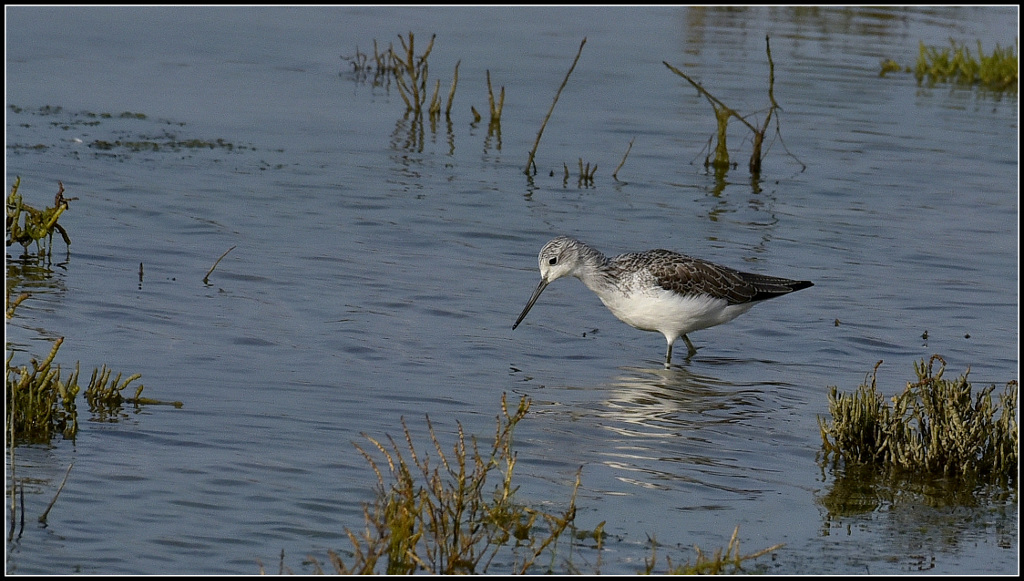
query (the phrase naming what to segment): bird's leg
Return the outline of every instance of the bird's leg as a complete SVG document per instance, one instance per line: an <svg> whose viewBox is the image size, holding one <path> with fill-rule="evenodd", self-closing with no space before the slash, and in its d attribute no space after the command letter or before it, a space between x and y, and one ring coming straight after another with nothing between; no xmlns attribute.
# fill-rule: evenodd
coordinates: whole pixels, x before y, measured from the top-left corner
<svg viewBox="0 0 1024 581"><path fill-rule="evenodd" d="M682 336L688 348L688 357L691 357L697 353L697 349L688 338L685 334Z"/></svg>

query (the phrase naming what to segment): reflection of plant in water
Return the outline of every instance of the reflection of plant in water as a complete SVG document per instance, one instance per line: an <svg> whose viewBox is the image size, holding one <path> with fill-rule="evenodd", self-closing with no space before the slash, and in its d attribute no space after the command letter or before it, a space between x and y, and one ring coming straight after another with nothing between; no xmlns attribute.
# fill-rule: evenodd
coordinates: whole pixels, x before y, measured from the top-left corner
<svg viewBox="0 0 1024 581"><path fill-rule="evenodd" d="M820 537L849 536L851 528L863 527L882 528L891 542L891 547L878 547L879 551L892 553L885 558L897 562L903 562L912 569L925 570L934 567L935 554L960 550L969 551L976 550L978 539L963 535L968 530L983 530L996 546L1007 548L1016 546L1017 520L1016 490L996 485L969 487L951 479L908 473L882 475L871 465L852 465L835 468L833 482L814 501L825 509ZM906 552L907 547L914 547L911 553Z"/></svg>
<svg viewBox="0 0 1024 581"><path fill-rule="evenodd" d="M908 473L882 475L870 465L852 465L835 468L834 479L826 493L818 498L818 502L828 510L828 519L855 516L902 504L920 505L936 508L980 506L984 501L1002 502L1009 493L1006 489L994 486L965 487L952 480Z"/></svg>

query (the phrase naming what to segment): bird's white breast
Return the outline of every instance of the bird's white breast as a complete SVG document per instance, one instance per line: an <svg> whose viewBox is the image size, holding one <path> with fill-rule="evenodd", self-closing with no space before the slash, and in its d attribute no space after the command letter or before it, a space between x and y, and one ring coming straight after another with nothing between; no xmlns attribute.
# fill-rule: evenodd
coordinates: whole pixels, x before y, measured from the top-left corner
<svg viewBox="0 0 1024 581"><path fill-rule="evenodd" d="M729 305L726 300L715 298L709 295L683 295L657 287L651 287L626 293L618 292L607 292L599 294L600 299L615 316L624 322L638 329L661 332L666 335L675 337L695 331L728 322L751 308L753 303Z"/></svg>

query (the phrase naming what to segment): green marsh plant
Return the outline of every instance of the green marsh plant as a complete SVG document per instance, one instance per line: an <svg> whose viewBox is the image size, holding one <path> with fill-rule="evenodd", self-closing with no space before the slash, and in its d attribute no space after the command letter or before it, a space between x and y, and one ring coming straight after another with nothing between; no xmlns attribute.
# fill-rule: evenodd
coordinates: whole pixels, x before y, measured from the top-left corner
<svg viewBox="0 0 1024 581"><path fill-rule="evenodd" d="M584 548L597 550L596 574L599 570L606 535L603 521L592 530L576 528L576 493L582 481L578 470L565 511L548 512L523 505L514 498L519 487L512 483L517 454L512 451L512 432L529 410L530 400L523 396L515 410L510 409L503 393L494 440L484 447L458 427L455 444L448 451L440 442L428 417L427 431L435 459L417 447L403 419L403 441L389 437L382 441L363 434L372 445L368 451L356 444L377 478L375 501L364 506L364 528L355 531L346 529L352 548L344 551L327 550L327 567L314 557L307 558L315 574L521 574L582 573L571 560L574 550ZM780 549L781 543L751 554L740 554L737 526L727 547L708 555L695 545L696 561L677 566L667 557L664 572L671 574L733 574L742 572L746 562ZM651 557L645 561L644 575L656 572L657 544L652 541ZM285 553L281 551L279 573L293 573L285 564ZM569 555L558 553L558 544L565 537ZM259 561L260 574L267 572Z"/></svg>
<svg viewBox="0 0 1024 581"><path fill-rule="evenodd" d="M22 293L12 301L10 299L10 290L8 287L8 293L6 296L6 318L9 319L13 318L16 309L23 301L30 297L29 293Z"/></svg>
<svg viewBox="0 0 1024 581"><path fill-rule="evenodd" d="M950 39L950 46L943 48L926 46L923 42L919 42L919 54L914 72L918 85L933 85L947 82L964 86L977 86L995 92L1017 92L1019 68L1016 47L1001 48L997 43L991 54L987 55L983 51L981 41L977 42L977 58L966 45Z"/></svg>
<svg viewBox="0 0 1024 581"><path fill-rule="evenodd" d="M467 438L459 425L454 446L446 452L427 419L429 436L436 458L417 450L403 420L404 442L400 443L389 437L384 441L367 436L375 455L356 445L377 476L377 500L364 508L365 526L360 532L346 531L353 546L347 558L334 551L327 553L336 573L379 574L482 574L491 572L497 558L503 573L551 572L557 541L574 525L576 492L580 483L579 472L565 511L551 513L523 506L514 500L517 487L511 484L517 456L511 450L513 429L528 411L531 402L523 396L515 410L509 410L504 395L494 439L483 451L474 437ZM313 561L317 573L324 572L319 563Z"/></svg>
<svg viewBox="0 0 1024 581"><path fill-rule="evenodd" d="M57 353L64 341L63 337L56 339L48 356L41 362L31 358L29 366L12 366L13 350L6 360L6 408L9 434L14 442L49 443L57 434L74 441L79 427L76 398L83 390L79 382L80 370L77 362L72 373L62 373L61 366L53 363ZM119 412L124 404L166 404L181 407L181 402L166 402L140 397L145 386L139 385L131 397L124 396L123 391L132 383L141 378L141 374L134 374L122 380L121 372L112 377L112 371L104 365L94 370L83 392L91 412L103 417Z"/></svg>
<svg viewBox="0 0 1024 581"><path fill-rule="evenodd" d="M599 563L605 536L603 521L592 530L580 530L575 526L576 496L581 481L578 470L565 511L548 512L523 505L514 499L518 488L512 481L517 456L512 450L512 432L528 411L531 401L523 396L515 410L510 409L503 394L494 440L482 447L473 436L468 438L458 425L455 444L448 450L440 443L428 417L427 429L435 459L417 448L403 420L403 441L377 439L364 435L372 445L369 451L356 445L377 477L376 500L364 507L364 528L358 531L346 530L352 547L349 551L328 551L328 568L339 574L522 574L581 573L571 560L574 543L593 539ZM737 526L727 547L708 555L695 546L696 561L677 566L668 558L666 572L674 574L718 574L743 572L743 563L779 549L781 544L747 555L740 554ZM656 569L656 546L652 546L652 553L641 573L652 574ZM563 558L558 552L558 542L567 536L569 556ZM317 559L309 557L316 575L328 572ZM280 573L291 573L281 554Z"/></svg>
<svg viewBox="0 0 1024 581"><path fill-rule="evenodd" d="M423 54L417 57L415 53L415 45L414 34L410 32L407 40L399 34L399 38L403 51L401 56L391 48L391 59L395 64L394 75L399 93L405 103L408 112L413 112L418 116L422 114L422 108L426 101L428 69L427 59L431 53L436 35L432 35L427 47Z"/></svg>
<svg viewBox="0 0 1024 581"><path fill-rule="evenodd" d="M7 216L6 220L7 246L18 243L24 247L27 255L29 245L35 243L38 254L51 255L53 234L58 231L68 247L71 242L68 233L57 221L69 207L69 202L78 198L64 198L64 185L58 180L59 188L52 207L39 210L25 203L19 192L20 176L15 181L7 200Z"/></svg>
<svg viewBox="0 0 1024 581"><path fill-rule="evenodd" d="M688 562L682 565L673 565L671 559L667 561L667 574L687 575L725 574L732 575L744 573L743 563L773 552L784 546L783 544L778 544L747 555L740 555L739 538L739 528L737 524L726 548L715 550L709 558L698 546L693 546L697 556L693 563ZM651 559L645 559L645 567L644 574L655 574L655 549L653 546Z"/></svg>
<svg viewBox="0 0 1024 581"><path fill-rule="evenodd" d="M85 397L91 411L102 417L119 411L124 402L138 402L145 386L139 385L133 398L126 398L122 394L129 384L141 378L141 374L134 374L121 381L122 374L118 373L111 382L111 371L105 365L98 369L94 369L88 386L85 391Z"/></svg>
<svg viewBox="0 0 1024 581"><path fill-rule="evenodd" d="M78 424L76 397L79 391L77 365L74 372L62 378L60 367L52 362L65 338L57 338L48 356L41 363L35 359L30 360L31 371L28 366L16 367L12 366L13 350L6 360L6 404L8 427L7 432L12 442L49 443L55 435L60 434L67 439L74 439L77 434Z"/></svg>
<svg viewBox="0 0 1024 581"><path fill-rule="evenodd" d="M887 400L877 390L877 363L870 378L852 394L839 393L835 386L830 387L829 400L831 421L819 417L825 462L850 466L869 466L883 474L931 475L969 484L977 482L1015 485L1018 472L1019 440L1017 418L1018 383L1011 380L994 399L995 384L973 393L966 373L955 379L944 379L945 361L936 354L927 362L914 363L917 381L908 383L903 392ZM938 370L933 369L936 362L942 363Z"/></svg>

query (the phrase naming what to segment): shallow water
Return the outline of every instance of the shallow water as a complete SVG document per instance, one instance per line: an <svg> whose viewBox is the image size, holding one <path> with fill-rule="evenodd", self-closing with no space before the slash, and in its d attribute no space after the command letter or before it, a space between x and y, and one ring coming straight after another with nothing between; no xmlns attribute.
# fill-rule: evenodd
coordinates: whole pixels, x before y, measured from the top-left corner
<svg viewBox="0 0 1024 581"><path fill-rule="evenodd" d="M62 180L72 208L61 220L74 242L41 265L7 248L8 286L34 293L5 326L17 365L46 354L54 337L66 337L57 361L142 374L146 395L185 406L147 406L110 421L84 414L77 441L17 448L17 478L25 483L27 524L7 550L7 572L41 574L255 573L261 561L273 572L282 549L292 571L309 571L302 559L349 547L343 529L359 527L375 478L352 443L399 432L402 417L421 436L428 414L443 440L460 424L471 434L491 435L502 395L531 397L534 407L515 433L522 501L562 508L582 466L577 523L583 529L607 522L601 573L639 572L655 538L675 563L725 545L738 524L743 553L786 543L759 564L776 573L1014 573L1018 568L1017 499L973 511L880 500L862 513L834 514L827 508L837 477L816 463L829 384L851 392L880 359L879 385L894 393L913 377L912 363L939 352L957 376L969 367L976 386L1018 379L1018 97L917 85L910 74L877 77L881 59L913 65L920 42L1012 45L1018 35L1015 8L487 9L124 9L8 8L7 174L30 204L45 205ZM664 338L620 324L577 280L553 283L516 331L509 329L537 283L536 252L558 233L576 236L609 254L665 246L741 269L815 281L815 287L758 307L729 324L692 334L699 355L663 369ZM446 91L459 61L459 83L450 123L414 125L394 87L373 86L341 58L411 31L419 48L436 32L429 73ZM766 105L765 34L771 37L780 128L755 184L745 168L750 142L735 123L729 140L739 167L718 178L701 166L715 122L709 104L661 62L682 68L732 107L762 119ZM541 123L583 37L588 42L542 136L533 179L522 172ZM499 133L488 132L486 73L507 92ZM35 524L72 461L75 466L45 526ZM579 159L599 167L593 185L577 185ZM584 571L597 559L583 548L574 559Z"/></svg>

